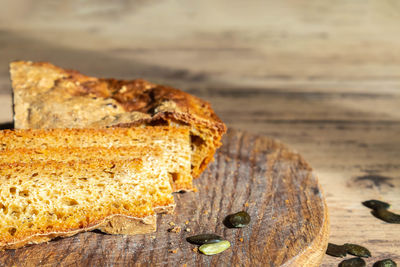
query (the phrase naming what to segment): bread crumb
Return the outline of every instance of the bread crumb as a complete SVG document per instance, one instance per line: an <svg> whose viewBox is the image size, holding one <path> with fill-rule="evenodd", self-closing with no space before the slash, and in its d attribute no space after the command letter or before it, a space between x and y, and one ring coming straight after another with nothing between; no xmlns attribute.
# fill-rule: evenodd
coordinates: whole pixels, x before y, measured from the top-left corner
<svg viewBox="0 0 400 267"><path fill-rule="evenodd" d="M250 206L249 205L249 203L247 202L243 205L246 207Z"/></svg>
<svg viewBox="0 0 400 267"><path fill-rule="evenodd" d="M289 200L287 198L285 201L286 204L289 204Z"/></svg>
<svg viewBox="0 0 400 267"><path fill-rule="evenodd" d="M175 223L173 222L169 222L170 227L171 226L175 226Z"/></svg>
<svg viewBox="0 0 400 267"><path fill-rule="evenodd" d="M242 242L243 242L243 238L239 238L239 241Z"/></svg>
<svg viewBox="0 0 400 267"><path fill-rule="evenodd" d="M156 239L156 236L150 236L151 239Z"/></svg>
<svg viewBox="0 0 400 267"><path fill-rule="evenodd" d="M168 229L169 232L180 233L181 231L181 227L179 226L175 226L172 228Z"/></svg>
<svg viewBox="0 0 400 267"><path fill-rule="evenodd" d="M173 249L175 250L170 249L172 250L169 250L169 254L170 253L176 254L178 250L179 249Z"/></svg>
<svg viewBox="0 0 400 267"><path fill-rule="evenodd" d="M204 211L204 215L206 215L210 212L207 210L206 210Z"/></svg>
<svg viewBox="0 0 400 267"><path fill-rule="evenodd" d="M193 192L198 192L198 191L197 187L194 187L193 190Z"/></svg>
<svg viewBox="0 0 400 267"><path fill-rule="evenodd" d="M192 251L197 253L198 251L198 247L194 247L192 250Z"/></svg>
<svg viewBox="0 0 400 267"><path fill-rule="evenodd" d="M192 230L190 228L186 228L185 230L186 232L190 232Z"/></svg>
<svg viewBox="0 0 400 267"><path fill-rule="evenodd" d="M182 267L187 267L187 264L183 264Z"/></svg>
<svg viewBox="0 0 400 267"><path fill-rule="evenodd" d="M189 222L187 219L185 222L186 225L190 223Z"/></svg>

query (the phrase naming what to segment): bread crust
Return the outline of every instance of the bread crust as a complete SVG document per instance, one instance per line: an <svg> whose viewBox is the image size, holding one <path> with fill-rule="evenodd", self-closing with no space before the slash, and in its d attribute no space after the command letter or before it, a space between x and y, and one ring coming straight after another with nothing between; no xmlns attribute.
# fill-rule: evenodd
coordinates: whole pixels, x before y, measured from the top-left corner
<svg viewBox="0 0 400 267"><path fill-rule="evenodd" d="M193 153L192 159L192 177L198 177L212 159L216 149L221 145L221 137L226 131L226 126L215 113L208 102L177 89L167 86L159 85L140 79L128 80L105 79L86 76L74 70L65 70L46 62L35 62L18 61L10 63L10 69L14 91L14 119L16 128L51 128L104 127L111 126L124 127L148 125L186 125L191 127L191 134L194 140L193 145L197 147Z"/></svg>
<svg viewBox="0 0 400 267"><path fill-rule="evenodd" d="M37 244L49 241L57 237L69 237L77 234L81 232L92 231L90 230L98 229L106 233L113 234L143 234L150 233L156 231L156 215L152 215L142 218L130 217L130 216L115 214L105 218L101 221L90 226L84 228L76 229L70 229L69 231L59 232L53 232L42 234L37 234L29 236L22 240L14 242L2 244L0 241L0 250L11 249L16 249L24 246L28 244Z"/></svg>

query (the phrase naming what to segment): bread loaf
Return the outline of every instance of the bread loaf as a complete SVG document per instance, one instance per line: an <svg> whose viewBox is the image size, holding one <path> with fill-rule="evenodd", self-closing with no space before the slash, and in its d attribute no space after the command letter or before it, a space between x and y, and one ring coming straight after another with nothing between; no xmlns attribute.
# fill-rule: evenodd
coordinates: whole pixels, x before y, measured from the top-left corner
<svg viewBox="0 0 400 267"><path fill-rule="evenodd" d="M226 131L225 125L217 116L211 108L210 104L196 97L176 89L151 83L140 79L128 81L109 79L101 79L83 75L75 71L65 70L48 63L41 62L37 63L21 61L11 63L10 68L13 89L14 113L15 128L74 128L120 126L169 125L180 127L189 127L192 152L191 159L192 177L198 177L212 159L215 151L221 144L221 137Z"/></svg>

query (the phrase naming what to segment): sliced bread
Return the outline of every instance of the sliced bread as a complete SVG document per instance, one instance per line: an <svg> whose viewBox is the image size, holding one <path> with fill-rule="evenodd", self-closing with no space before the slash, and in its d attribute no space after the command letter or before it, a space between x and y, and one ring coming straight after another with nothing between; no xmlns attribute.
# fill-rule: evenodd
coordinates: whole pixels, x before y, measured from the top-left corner
<svg viewBox="0 0 400 267"><path fill-rule="evenodd" d="M156 227L155 209L171 210L174 206L173 198L167 170L162 166L151 164L150 159L135 159L116 161L99 159L84 161L71 161L67 162L53 161L47 161L28 163L0 163L0 249L18 248L24 245L44 242L59 236L70 236L80 232L98 228L107 232L110 228L115 233L146 233L154 231Z"/></svg>
<svg viewBox="0 0 400 267"><path fill-rule="evenodd" d="M150 125L169 125L189 127L192 151L191 162L192 173L193 177L198 177L212 159L216 150L221 144L220 140L226 129L224 124L213 111L210 104L196 97L171 87L154 84L140 79L128 81L109 79L102 79L86 76L75 71L65 70L49 63L41 62L36 63L23 61L18 61L10 64L10 71L13 89L14 113L15 128L74 128L120 126L128 127Z"/></svg>
<svg viewBox="0 0 400 267"><path fill-rule="evenodd" d="M147 157L155 165L157 164L163 166L170 176L172 186L174 191L187 190L192 190L192 179L190 171L190 148L189 129L182 127L178 128L158 126L160 127L109 128L101 129L48 129L26 130L8 130L0 131L0 162L6 163L44 161L48 160L63 161L99 159L117 160Z"/></svg>

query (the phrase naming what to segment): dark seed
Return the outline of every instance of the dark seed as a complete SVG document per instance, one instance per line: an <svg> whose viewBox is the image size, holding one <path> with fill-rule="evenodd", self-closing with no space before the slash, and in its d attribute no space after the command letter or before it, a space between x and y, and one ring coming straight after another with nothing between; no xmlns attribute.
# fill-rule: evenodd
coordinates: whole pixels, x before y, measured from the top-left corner
<svg viewBox="0 0 400 267"><path fill-rule="evenodd" d="M376 209L371 212L375 217L384 221L390 223L400 224L400 215L393 213L385 209Z"/></svg>
<svg viewBox="0 0 400 267"><path fill-rule="evenodd" d="M344 260L341 262L340 262L338 266L341 267L364 267L366 266L366 262L363 259L359 258L351 258L353 259Z"/></svg>
<svg viewBox="0 0 400 267"><path fill-rule="evenodd" d="M371 209L381 209L379 208L386 209L387 209L391 206L388 203L377 200L370 200L368 201L362 202L363 205Z"/></svg>
<svg viewBox="0 0 400 267"><path fill-rule="evenodd" d="M393 260L389 259L385 259L380 261L379 261L375 263L374 263L373 267L397 267L397 265Z"/></svg>
<svg viewBox="0 0 400 267"><path fill-rule="evenodd" d="M347 252L348 253L355 256L362 257L367 257L365 258L371 257L371 254L369 250L364 247L363 247L359 245L346 243L343 246Z"/></svg>
<svg viewBox="0 0 400 267"><path fill-rule="evenodd" d="M223 238L217 235L213 234L199 234L201 235L190 236L192 237L187 237L186 240L190 243L198 245L208 244L212 243L216 243L224 240L223 239Z"/></svg>
<svg viewBox="0 0 400 267"><path fill-rule="evenodd" d="M327 246L326 254L335 257L344 257L347 255L346 248L345 250L344 246L341 246L330 243L328 243L328 248Z"/></svg>
<svg viewBox="0 0 400 267"><path fill-rule="evenodd" d="M228 227L239 228L240 228L244 227L250 223L251 219L249 214L248 213L244 211L241 211L234 214L228 215L225 220Z"/></svg>

